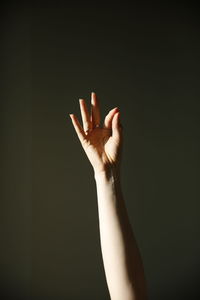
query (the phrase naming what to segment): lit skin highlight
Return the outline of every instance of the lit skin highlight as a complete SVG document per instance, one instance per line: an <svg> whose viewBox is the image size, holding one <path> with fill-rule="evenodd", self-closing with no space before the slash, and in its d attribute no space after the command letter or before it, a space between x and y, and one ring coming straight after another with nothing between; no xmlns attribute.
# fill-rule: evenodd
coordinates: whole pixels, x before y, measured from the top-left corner
<svg viewBox="0 0 200 300"><path fill-rule="evenodd" d="M120 116L119 109L116 107L109 111L104 120L102 127L100 125L101 118L99 101L95 92L91 92L91 112L89 113L86 103L84 99L79 99L80 108L82 120L82 126L74 114L70 114L73 126L83 148L94 170L94 177L96 185L98 210L101 249L106 279L111 300L147 300L147 288L142 260L140 253L129 219L121 187L120 168L122 155L123 133L123 128L120 121Z"/></svg>

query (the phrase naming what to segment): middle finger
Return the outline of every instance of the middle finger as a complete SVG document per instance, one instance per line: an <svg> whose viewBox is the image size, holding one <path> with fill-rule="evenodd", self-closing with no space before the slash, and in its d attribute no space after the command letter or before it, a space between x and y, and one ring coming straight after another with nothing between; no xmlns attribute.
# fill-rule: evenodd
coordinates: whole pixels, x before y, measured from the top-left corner
<svg viewBox="0 0 200 300"><path fill-rule="evenodd" d="M99 103L96 93L92 92L91 95L91 106L92 104L91 111L91 120L93 128L97 127L95 126L100 126L100 110Z"/></svg>
<svg viewBox="0 0 200 300"><path fill-rule="evenodd" d="M79 99L80 108L81 112L83 127L84 131L91 130L92 128L92 122L91 124L89 113L84 99Z"/></svg>

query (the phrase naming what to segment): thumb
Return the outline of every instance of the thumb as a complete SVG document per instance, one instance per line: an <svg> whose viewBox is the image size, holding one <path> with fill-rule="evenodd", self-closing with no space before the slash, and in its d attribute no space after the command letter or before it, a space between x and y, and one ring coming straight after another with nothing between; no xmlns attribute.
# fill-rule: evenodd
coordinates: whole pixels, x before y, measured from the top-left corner
<svg viewBox="0 0 200 300"><path fill-rule="evenodd" d="M120 140L121 135L121 131L122 127L120 123L120 112L117 112L114 116L112 120L112 135L116 140Z"/></svg>

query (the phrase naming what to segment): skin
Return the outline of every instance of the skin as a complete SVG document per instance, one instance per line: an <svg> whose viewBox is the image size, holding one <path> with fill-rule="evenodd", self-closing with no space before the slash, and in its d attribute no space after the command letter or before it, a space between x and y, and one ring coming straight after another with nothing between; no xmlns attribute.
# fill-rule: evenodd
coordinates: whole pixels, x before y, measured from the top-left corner
<svg viewBox="0 0 200 300"><path fill-rule="evenodd" d="M117 107L112 109L105 118L102 128L96 126L100 124L101 119L100 114L100 108L98 99L95 93L91 93L91 116L89 113L84 99L79 99L79 102L83 125L83 128L80 124L77 118L74 114L70 114L74 127L84 150L88 158L92 165L95 172L105 171L109 165L119 165L121 151L122 141L122 127L119 120L119 111ZM90 132L86 132L87 129Z"/></svg>
<svg viewBox="0 0 200 300"><path fill-rule="evenodd" d="M99 126L101 121L99 101L95 93L91 93L91 113L89 113L86 103L84 99L79 99L80 108L82 119L82 127L75 114L70 114L73 125L81 144L94 170L94 178L96 183L100 238L103 261L107 284L111 300L147 300L147 288L142 260L129 219L121 187L120 172L123 138L123 128L120 121L120 116L119 109L116 107L109 111L104 120L103 127Z"/></svg>

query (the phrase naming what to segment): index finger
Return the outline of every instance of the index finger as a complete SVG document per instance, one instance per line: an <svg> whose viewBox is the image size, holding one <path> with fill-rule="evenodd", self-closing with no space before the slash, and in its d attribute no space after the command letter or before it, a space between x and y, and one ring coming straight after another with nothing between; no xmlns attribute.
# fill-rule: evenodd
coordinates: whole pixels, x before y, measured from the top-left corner
<svg viewBox="0 0 200 300"><path fill-rule="evenodd" d="M77 118L74 114L70 114L70 117L71 119L76 132L81 143L83 143L86 137L85 133Z"/></svg>

